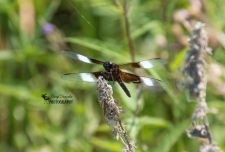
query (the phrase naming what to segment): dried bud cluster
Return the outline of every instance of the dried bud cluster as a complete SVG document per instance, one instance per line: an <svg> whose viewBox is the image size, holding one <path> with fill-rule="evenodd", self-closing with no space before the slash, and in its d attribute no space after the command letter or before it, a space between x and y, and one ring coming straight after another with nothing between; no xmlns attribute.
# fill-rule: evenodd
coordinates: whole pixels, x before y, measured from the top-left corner
<svg viewBox="0 0 225 152"><path fill-rule="evenodd" d="M187 52L184 61L185 66L183 70L183 74L185 75L185 79L182 79L186 81L181 83L185 84L189 84L189 91L190 95L196 97L197 101L197 105L193 114L192 119L192 124L193 128L191 131L187 129L187 133L189 137L195 137L204 138L208 139L209 143L205 144L200 147L200 151L206 150L205 151L205 152L216 152L216 151L220 152L219 148L215 146L215 145L212 139L206 115L208 109L206 101L205 102L206 92L207 76L205 70L206 63L204 59L204 56L207 52L207 54L211 54L211 50L208 46L208 37L206 32L204 29L205 24L198 22L195 27L193 31L193 35L191 37L189 42L190 44L190 48ZM198 124L196 120L201 120L203 124ZM208 147L214 147L213 151L211 150L213 149Z"/></svg>
<svg viewBox="0 0 225 152"><path fill-rule="evenodd" d="M189 91L192 96L201 96L203 99L205 96L205 92L207 80L205 72L205 65L204 54L210 52L210 50L207 46L207 41L208 39L207 34L204 29L203 30L204 24L202 23L197 23L193 31L193 35L191 37L189 42L190 44L190 48L187 52L184 60L185 66L184 70L183 68L183 73L190 79L191 77L192 81L192 84L189 85Z"/></svg>
<svg viewBox="0 0 225 152"><path fill-rule="evenodd" d="M112 96L113 93L112 88L111 86L106 83L108 82L101 77L98 80L98 87L97 91L98 95L98 100L100 104L104 111L104 115L107 121L107 122L111 128L117 127L116 126L116 124L119 118L121 113L123 113L122 108L117 106L117 102Z"/></svg>
<svg viewBox="0 0 225 152"><path fill-rule="evenodd" d="M124 113L121 107L118 107L118 101L113 98L112 95L113 94L112 87L106 83L108 82L102 78L104 77L99 77L98 80L97 86L98 100L101 106L104 111L104 115L107 122L110 127L111 127L114 138L119 139L123 142L126 147L127 148L123 151L129 152L133 152L135 146L133 142L129 140L128 134L127 133L124 128L124 126L121 121L120 118L120 114L123 113ZM125 139L126 142L124 142L123 138L120 136L123 135Z"/></svg>
<svg viewBox="0 0 225 152"><path fill-rule="evenodd" d="M200 152L222 152L222 151L218 146L214 145L202 145L200 148Z"/></svg>
<svg viewBox="0 0 225 152"><path fill-rule="evenodd" d="M205 101L206 92L204 91L206 90L207 78L205 71L205 65L204 54L209 52L210 49L207 46L207 41L208 39L207 34L204 29L204 24L199 22L200 23L197 23L193 31L193 34L190 39L190 48L187 52L184 60L185 66L183 70L184 75L186 76L186 80L188 80L189 86L189 92L191 96L193 96L197 97L198 104L193 115L193 120L199 119L204 120L202 119L206 116L207 108L207 104Z"/></svg>

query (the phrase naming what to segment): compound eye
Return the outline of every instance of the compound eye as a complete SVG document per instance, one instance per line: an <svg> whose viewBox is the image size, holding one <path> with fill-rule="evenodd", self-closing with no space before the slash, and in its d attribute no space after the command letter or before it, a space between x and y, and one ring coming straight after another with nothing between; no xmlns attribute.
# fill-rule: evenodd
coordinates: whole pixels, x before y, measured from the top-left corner
<svg viewBox="0 0 225 152"><path fill-rule="evenodd" d="M108 67L108 63L104 63L103 65L104 67Z"/></svg>
<svg viewBox="0 0 225 152"><path fill-rule="evenodd" d="M111 63L112 62L105 62L103 65L105 69L105 70L109 72L110 71Z"/></svg>

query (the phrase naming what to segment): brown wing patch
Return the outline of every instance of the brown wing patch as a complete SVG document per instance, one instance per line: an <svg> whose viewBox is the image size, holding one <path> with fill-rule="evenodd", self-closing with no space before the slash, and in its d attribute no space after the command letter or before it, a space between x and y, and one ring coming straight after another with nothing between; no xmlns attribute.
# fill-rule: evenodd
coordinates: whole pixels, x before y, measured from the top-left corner
<svg viewBox="0 0 225 152"><path fill-rule="evenodd" d="M94 63L103 65L104 62L93 58L88 58Z"/></svg>
<svg viewBox="0 0 225 152"><path fill-rule="evenodd" d="M132 63L128 63L119 65L119 67L124 68L141 68L140 64L139 63L131 62Z"/></svg>
<svg viewBox="0 0 225 152"><path fill-rule="evenodd" d="M152 58L154 59L149 59L138 62L133 62L119 65L120 68L142 68L147 69L156 67L161 66L167 63L165 60L158 58Z"/></svg>
<svg viewBox="0 0 225 152"><path fill-rule="evenodd" d="M135 83L141 83L140 77L134 74L129 73L125 72L121 72L120 77L121 75L121 80L122 78L123 82L128 83L132 83L130 82Z"/></svg>

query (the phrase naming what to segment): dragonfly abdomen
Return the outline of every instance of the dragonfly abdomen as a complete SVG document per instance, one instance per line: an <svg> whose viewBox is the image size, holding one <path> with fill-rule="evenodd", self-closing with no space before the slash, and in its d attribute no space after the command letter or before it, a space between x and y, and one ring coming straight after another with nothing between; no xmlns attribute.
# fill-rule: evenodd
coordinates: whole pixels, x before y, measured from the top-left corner
<svg viewBox="0 0 225 152"><path fill-rule="evenodd" d="M123 80L118 80L118 82L121 87L127 95L129 97L131 97L130 93L126 86L125 85L122 81Z"/></svg>

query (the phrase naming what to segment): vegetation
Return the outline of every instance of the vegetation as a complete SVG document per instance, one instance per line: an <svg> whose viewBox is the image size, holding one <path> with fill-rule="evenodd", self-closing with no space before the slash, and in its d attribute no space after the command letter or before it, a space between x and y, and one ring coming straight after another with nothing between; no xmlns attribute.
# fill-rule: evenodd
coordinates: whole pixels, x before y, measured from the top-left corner
<svg viewBox="0 0 225 152"><path fill-rule="evenodd" d="M208 80L205 99L208 105L207 117L212 137L216 144L224 151L225 147L225 82L225 39L224 35L225 25L225 0L207 1L198 0L194 1L180 0L161 1L155 0L127 0L125 9L123 0L32 0L0 0L0 7L0 134L0 150L7 152L21 151L76 152L100 152L121 151L124 147L123 143L113 138L111 130L104 117L104 112L98 102L97 91L97 85L93 83L67 81L60 79L63 74L73 72L87 72L104 70L102 66L83 63L64 56L59 52L63 49L67 49L83 55L105 61L110 61L118 64L158 57L167 60L167 66L147 70L139 69L127 69L141 76L150 76L161 80L169 85L163 90L152 90L145 88L140 91L139 86L132 84L126 84L131 93L131 99L127 96L117 83L113 88L113 97L119 101L119 106L123 107L124 113L120 115L131 140L135 142L135 151L170 152L168 151L180 152L184 151L197 152L201 144L208 143L208 139L200 138L191 139L187 135L185 130L191 130L192 115L197 103L191 102L188 90L182 91L179 86L183 76L182 71L185 54L190 47L188 40L192 34L193 28L198 21L205 23L205 30L208 34L208 46L212 48L212 56L205 55L207 76ZM72 102L57 104L49 101L62 99L72 100ZM135 124L132 124L135 116Z"/></svg>

